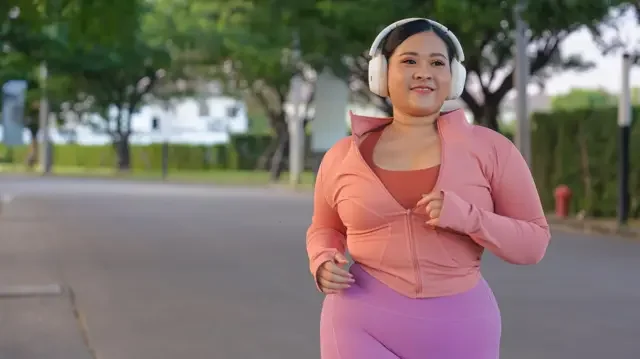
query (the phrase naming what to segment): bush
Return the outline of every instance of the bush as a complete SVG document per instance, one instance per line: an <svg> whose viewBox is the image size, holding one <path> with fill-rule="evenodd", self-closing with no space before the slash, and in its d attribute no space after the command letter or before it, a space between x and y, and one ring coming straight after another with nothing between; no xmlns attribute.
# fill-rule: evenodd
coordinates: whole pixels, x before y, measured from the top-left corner
<svg viewBox="0 0 640 359"><path fill-rule="evenodd" d="M534 114L532 121L532 169L545 209L551 211L554 206L554 189L561 184L565 184L571 188L573 194L570 208L574 214L583 210L588 216L615 216L617 211L618 195L618 163L619 129L617 125L617 108L600 108L591 110L560 111L546 114ZM631 203L630 214L634 217L640 217L640 156L634 154L640 153L640 127L637 120L632 123L631 143L630 184L629 188ZM634 108L632 117L639 118L640 108Z"/></svg>
<svg viewBox="0 0 640 359"><path fill-rule="evenodd" d="M271 135L232 135L229 144L219 144L210 146L202 145L169 144L169 169L193 171L219 169L250 170L255 169L259 158L271 141ZM69 167L96 168L115 167L117 163L117 155L112 145L99 145L85 146L73 144L54 145L54 166ZM132 166L133 170L160 171L162 167L162 144L153 144L149 145L132 145L130 149ZM19 146L12 149L13 154L11 162L18 164L25 163L29 151L28 146ZM0 145L4 160L8 160L8 149Z"/></svg>

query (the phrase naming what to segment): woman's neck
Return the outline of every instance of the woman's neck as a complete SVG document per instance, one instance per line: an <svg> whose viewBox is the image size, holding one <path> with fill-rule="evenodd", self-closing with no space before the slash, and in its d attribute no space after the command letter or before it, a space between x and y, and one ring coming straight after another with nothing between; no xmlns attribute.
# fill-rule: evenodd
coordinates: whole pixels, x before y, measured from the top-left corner
<svg viewBox="0 0 640 359"><path fill-rule="evenodd" d="M397 113L394 117L393 121L389 124L388 129L392 134L400 136L405 139L410 140L414 138L423 140L437 136L437 132L436 121L440 113L422 117L415 117Z"/></svg>

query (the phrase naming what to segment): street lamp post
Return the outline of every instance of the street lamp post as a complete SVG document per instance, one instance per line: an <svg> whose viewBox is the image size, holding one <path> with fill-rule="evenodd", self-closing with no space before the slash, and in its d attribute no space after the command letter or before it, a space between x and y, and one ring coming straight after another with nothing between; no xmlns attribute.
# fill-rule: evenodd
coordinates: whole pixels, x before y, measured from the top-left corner
<svg viewBox="0 0 640 359"><path fill-rule="evenodd" d="M286 113L287 117L289 136L289 166L290 184L295 187L300 184L305 162L305 137L304 122L307 110L307 105L310 95L310 89L302 74L296 71L290 82L289 92L287 99ZM294 32L294 40L290 65L297 69L300 59L300 47L298 34Z"/></svg>
<svg viewBox="0 0 640 359"><path fill-rule="evenodd" d="M619 140L619 168L618 172L619 178L618 193L619 197L618 204L618 225L623 226L627 225L630 204L629 201L629 150L631 117L630 74L632 64L637 60L638 56L625 52L622 57L621 92L619 97L618 114Z"/></svg>
<svg viewBox="0 0 640 359"><path fill-rule="evenodd" d="M52 165L50 137L49 130L49 113L47 93L48 70L45 61L40 66L41 94L39 110L39 127L41 136L40 141L40 153L39 155L42 171L44 175L50 174Z"/></svg>
<svg viewBox="0 0 640 359"><path fill-rule="evenodd" d="M162 176L163 180L166 180L168 176L169 158L169 142L171 134L172 126L174 115L174 108L171 103L171 99L164 104L164 113L160 124L160 128L162 139L161 153L162 155Z"/></svg>
<svg viewBox="0 0 640 359"><path fill-rule="evenodd" d="M529 62L526 50L527 46L526 33L527 26L521 16L526 7L526 0L520 0L514 8L514 16L516 27L515 79L517 94L516 106L517 124L517 129L515 139L515 143L529 166L531 165L530 122L528 114L527 103L528 99L527 92L527 88L529 80Z"/></svg>
<svg viewBox="0 0 640 359"><path fill-rule="evenodd" d="M305 82L301 75L294 75L291 81L290 88L289 105L287 110L289 137L289 163L290 183L293 187L299 185L301 181L301 175L304 171L305 153L305 137L304 122L306 111L306 102L303 95Z"/></svg>

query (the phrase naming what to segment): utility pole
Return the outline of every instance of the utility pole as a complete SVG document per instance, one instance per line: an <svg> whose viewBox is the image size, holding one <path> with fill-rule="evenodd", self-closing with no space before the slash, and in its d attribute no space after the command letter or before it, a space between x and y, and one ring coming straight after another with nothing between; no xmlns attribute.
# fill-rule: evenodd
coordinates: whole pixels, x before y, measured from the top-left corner
<svg viewBox="0 0 640 359"><path fill-rule="evenodd" d="M622 57L621 92L619 97L618 114L619 140L619 167L618 174L619 178L618 199L618 222L619 226L624 226L627 224L630 204L629 191L629 151L631 116L631 103L630 74L632 63L634 63L637 57L625 52Z"/></svg>
<svg viewBox="0 0 640 359"><path fill-rule="evenodd" d="M160 121L160 128L162 139L161 153L162 157L162 179L165 180L168 178L169 154L169 143L171 135L172 127L174 116L174 112L175 108L172 106L171 99L164 102L164 112L163 116Z"/></svg>
<svg viewBox="0 0 640 359"><path fill-rule="evenodd" d="M301 176L304 170L305 156L305 141L304 120L306 112L306 104L308 97L305 93L305 81L301 74L297 73L291 78L288 100L290 108L288 115L288 124L290 140L289 143L289 168L290 182L291 186L295 187L299 185L301 181ZM297 69L300 58L300 46L298 33L294 33L293 53L291 57L291 66Z"/></svg>
<svg viewBox="0 0 640 359"><path fill-rule="evenodd" d="M531 168L531 133L530 122L527 105L528 100L527 91L530 70L527 52L527 43L526 34L527 26L522 17L522 13L526 7L526 0L520 0L514 8L514 16L516 27L516 43L515 66L515 81L517 94L516 105L517 129L515 139L515 143L529 166Z"/></svg>
<svg viewBox="0 0 640 359"><path fill-rule="evenodd" d="M39 113L39 127L41 134L41 141L39 158L43 175L50 175L53 163L52 146L50 135L49 106L47 90L48 74L48 65L46 61L42 61L40 65L41 95ZM62 8L61 0L47 0L45 3L45 12L50 23L44 31L56 37L59 37L59 13Z"/></svg>

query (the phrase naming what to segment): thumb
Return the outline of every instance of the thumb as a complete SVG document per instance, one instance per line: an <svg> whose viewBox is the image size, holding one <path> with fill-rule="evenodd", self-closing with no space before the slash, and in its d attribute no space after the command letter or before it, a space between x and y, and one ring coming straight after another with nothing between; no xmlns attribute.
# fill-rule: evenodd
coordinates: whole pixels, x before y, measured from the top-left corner
<svg viewBox="0 0 640 359"><path fill-rule="evenodd" d="M336 253L336 256L335 254L334 259L337 263L342 264L348 264L348 261L346 257L341 253Z"/></svg>

